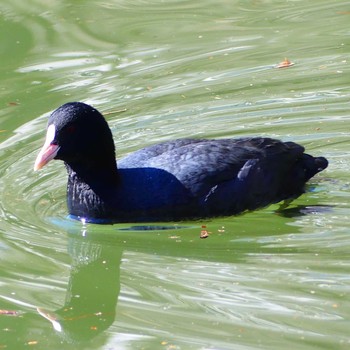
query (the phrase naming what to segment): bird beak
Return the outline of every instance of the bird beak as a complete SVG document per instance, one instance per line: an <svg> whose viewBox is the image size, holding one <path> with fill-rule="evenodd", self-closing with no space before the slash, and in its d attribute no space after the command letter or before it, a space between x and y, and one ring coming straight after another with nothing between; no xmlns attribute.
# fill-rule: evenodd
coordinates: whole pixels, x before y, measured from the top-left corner
<svg viewBox="0 0 350 350"><path fill-rule="evenodd" d="M45 142L36 159L34 166L34 171L41 169L44 166L50 161L55 158L60 148L58 145L52 143L55 137L55 127L52 123L48 128L47 131L46 138Z"/></svg>

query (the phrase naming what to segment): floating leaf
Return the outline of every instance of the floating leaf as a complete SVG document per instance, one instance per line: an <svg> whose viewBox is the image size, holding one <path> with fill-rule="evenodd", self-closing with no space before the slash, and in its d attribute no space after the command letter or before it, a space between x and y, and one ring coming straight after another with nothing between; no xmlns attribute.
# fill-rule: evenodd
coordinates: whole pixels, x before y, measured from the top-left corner
<svg viewBox="0 0 350 350"><path fill-rule="evenodd" d="M286 57L284 60L275 66L275 68L285 68L290 67L294 65L294 63L289 60Z"/></svg>

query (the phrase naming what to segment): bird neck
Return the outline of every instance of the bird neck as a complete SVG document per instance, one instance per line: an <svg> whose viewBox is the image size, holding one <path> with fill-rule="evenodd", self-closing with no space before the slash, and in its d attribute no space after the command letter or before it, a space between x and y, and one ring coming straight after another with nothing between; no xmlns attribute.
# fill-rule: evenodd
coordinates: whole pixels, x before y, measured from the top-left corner
<svg viewBox="0 0 350 350"><path fill-rule="evenodd" d="M73 165L65 164L68 172L67 195L67 201L68 209L70 214L79 217L85 217L98 219L111 217L110 208L113 204L113 198L118 191L119 177L116 165L112 168L108 167L88 169Z"/></svg>
<svg viewBox="0 0 350 350"><path fill-rule="evenodd" d="M108 187L117 185L119 178L116 162L113 158L113 161L105 162L107 161L101 162L97 161L88 163L75 163L71 164L65 163L67 169L68 175L68 181L76 181L84 183L93 188L96 187Z"/></svg>

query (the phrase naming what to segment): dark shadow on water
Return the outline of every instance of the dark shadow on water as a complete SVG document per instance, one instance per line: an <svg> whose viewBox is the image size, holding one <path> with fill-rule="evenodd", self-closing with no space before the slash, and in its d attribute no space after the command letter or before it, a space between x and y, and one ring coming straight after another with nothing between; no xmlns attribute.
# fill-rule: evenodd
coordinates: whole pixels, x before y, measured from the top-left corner
<svg viewBox="0 0 350 350"><path fill-rule="evenodd" d="M317 214L328 213L332 212L333 208L333 206L327 206L323 205L317 206L318 205L308 206L299 205L297 206L288 208L281 210L277 210L275 214L286 218L295 218L307 215Z"/></svg>

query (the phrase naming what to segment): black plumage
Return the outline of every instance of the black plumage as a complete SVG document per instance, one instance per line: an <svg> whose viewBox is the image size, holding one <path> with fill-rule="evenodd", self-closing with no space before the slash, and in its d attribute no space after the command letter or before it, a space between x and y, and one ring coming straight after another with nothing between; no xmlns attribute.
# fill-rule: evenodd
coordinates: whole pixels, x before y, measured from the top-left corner
<svg viewBox="0 0 350 350"><path fill-rule="evenodd" d="M304 153L304 148L293 142L283 142L275 139L258 137L250 138L209 140L203 139L182 139L157 144L132 153L116 162L113 138L107 123L101 114L95 109L83 103L71 102L60 107L50 115L46 141L36 160L35 169L39 169L52 159L60 159L65 162L68 173L67 198L69 214L93 222L105 222L172 221L235 214L259 208L284 200L296 198L304 192L304 185L310 178L327 167L328 163L324 157L313 157Z"/></svg>

